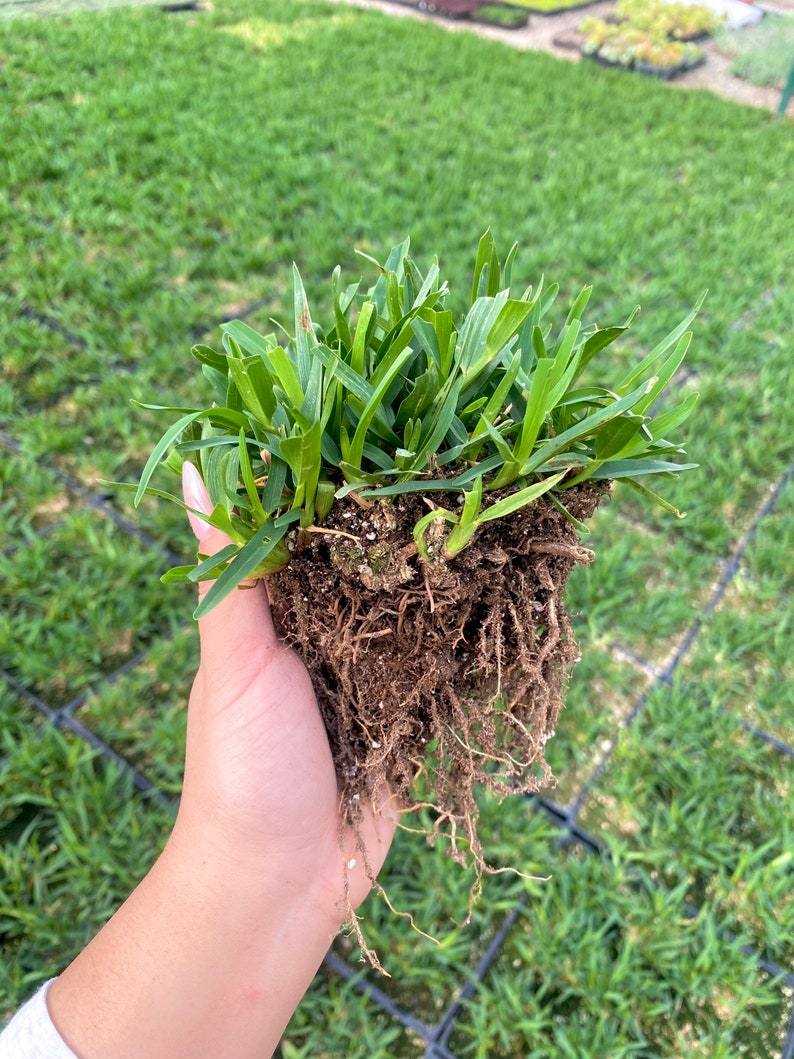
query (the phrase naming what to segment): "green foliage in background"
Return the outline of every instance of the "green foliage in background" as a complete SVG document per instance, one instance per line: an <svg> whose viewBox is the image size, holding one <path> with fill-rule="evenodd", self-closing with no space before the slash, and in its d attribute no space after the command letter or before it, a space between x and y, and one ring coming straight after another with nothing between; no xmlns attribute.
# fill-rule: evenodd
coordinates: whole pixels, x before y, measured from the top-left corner
<svg viewBox="0 0 794 1059"><path fill-rule="evenodd" d="M716 39L719 49L733 59L730 69L733 74L756 85L775 88L782 90L794 60L794 16L769 12L756 25L739 30L723 27L718 33Z"/></svg>

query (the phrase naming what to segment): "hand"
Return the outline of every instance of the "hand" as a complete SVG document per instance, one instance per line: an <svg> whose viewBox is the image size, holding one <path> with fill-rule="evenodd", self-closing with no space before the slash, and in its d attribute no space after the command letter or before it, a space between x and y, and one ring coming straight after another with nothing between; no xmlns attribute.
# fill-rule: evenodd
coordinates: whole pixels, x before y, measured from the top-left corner
<svg viewBox="0 0 794 1059"><path fill-rule="evenodd" d="M52 986L47 1000L55 1026L80 1059L167 1059L189 1055L193 1059L258 1059L271 1054L340 925L367 894L389 848L395 825L385 796L378 806L363 806L356 834L343 827L336 777L326 734L307 672L300 659L275 636L265 586L261 583L233 592L200 621L201 661L190 698L184 790L175 828L160 858L121 908ZM188 505L208 514L210 505L199 475L186 463L185 494ZM202 553L213 554L228 541L194 515L190 518Z"/></svg>
<svg viewBox="0 0 794 1059"><path fill-rule="evenodd" d="M190 698L185 782L176 834L211 846L233 872L271 872L279 864L284 887L307 889L339 911L340 924L367 894L388 850L395 827L386 791L376 806L362 804L358 840L349 826L343 834L339 792L328 740L310 680L297 654L276 638L264 584L259 582L228 595L199 622L201 661ZM210 514L212 506L198 471L186 461L183 474L185 500L189 506ZM212 555L230 542L225 535L194 515L189 516L202 555ZM202 597L210 586L204 582L199 590Z"/></svg>

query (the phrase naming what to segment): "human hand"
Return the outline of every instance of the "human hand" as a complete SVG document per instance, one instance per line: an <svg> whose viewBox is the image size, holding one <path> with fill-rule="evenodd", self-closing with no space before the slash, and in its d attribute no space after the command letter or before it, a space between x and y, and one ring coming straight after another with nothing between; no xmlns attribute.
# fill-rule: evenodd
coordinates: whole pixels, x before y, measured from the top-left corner
<svg viewBox="0 0 794 1059"><path fill-rule="evenodd" d="M308 673L296 653L277 639L264 583L260 582L231 593L199 621L201 660L190 698L185 779L175 838L206 847L233 872L279 878L288 892L305 891L337 915L340 924L368 893L386 857L396 822L385 791L375 804L362 804L357 836L349 825L343 829L340 796L328 740ZM186 461L182 475L187 505L208 514L213 510L204 485L193 465ZM225 535L191 513L190 520L202 555L212 555L230 542ZM210 585L206 582L198 590L203 597Z"/></svg>
<svg viewBox="0 0 794 1059"><path fill-rule="evenodd" d="M176 825L163 853L125 903L52 986L47 1001L55 1026L80 1059L167 1059L188 1054L194 1059L256 1059L271 1054L340 925L369 891L388 850L396 824L385 794L378 805L363 805L355 833L344 822L330 748L309 677L299 658L275 634L264 584L232 592L199 622L201 659L189 702L185 781ZM211 507L202 482L192 465L185 464L185 499L190 507L209 514ZM211 555L229 541L197 516L190 518L202 553Z"/></svg>

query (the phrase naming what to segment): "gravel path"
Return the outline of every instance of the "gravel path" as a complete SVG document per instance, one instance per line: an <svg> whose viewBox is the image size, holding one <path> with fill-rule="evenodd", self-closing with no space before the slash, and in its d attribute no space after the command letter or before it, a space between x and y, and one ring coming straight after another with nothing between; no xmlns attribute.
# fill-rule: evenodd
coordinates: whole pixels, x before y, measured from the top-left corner
<svg viewBox="0 0 794 1059"><path fill-rule="evenodd" d="M551 16L531 15L528 27L521 30L509 30L440 18L418 12L385 0L329 0L380 10L392 16L435 21L451 32L472 32L490 39L498 40L520 49L545 51L571 61L579 61L578 53L555 44L555 38L575 30L586 15L601 17L615 8L612 0L594 4L583 10L565 12ZM706 89L723 98L747 105L776 110L780 99L780 92L775 89L761 88L735 77L729 73L730 60L719 53L713 41L709 39L702 43L706 56L706 63L668 82L671 87L679 89ZM770 4L766 7L771 10L791 10L788 4ZM787 113L794 114L794 100Z"/></svg>

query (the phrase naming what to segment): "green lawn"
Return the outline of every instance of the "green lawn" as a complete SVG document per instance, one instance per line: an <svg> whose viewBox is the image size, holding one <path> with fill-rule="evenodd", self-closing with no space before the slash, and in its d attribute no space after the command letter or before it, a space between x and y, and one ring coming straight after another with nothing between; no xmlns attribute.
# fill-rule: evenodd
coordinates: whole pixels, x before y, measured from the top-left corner
<svg viewBox="0 0 794 1059"><path fill-rule="evenodd" d="M11 1011L82 946L146 869L167 834L172 812L165 797L179 790L185 702L196 652L190 593L158 585L158 574L193 549L187 529L167 504L133 511L123 495L103 492L96 478L135 479L163 424L129 407L129 398L190 404L198 383L187 352L195 340L216 341L220 319L241 314L257 326L288 312L292 260L299 263L311 302L324 304L333 265L355 272L354 246L377 256L409 233L417 260L439 252L454 283L465 285L473 244L490 224L500 245L521 244L514 276L559 281L563 301L591 280L598 318L608 323L644 306L631 338L616 354L628 364L684 316L703 288L710 288L681 385L702 394L687 444L700 469L663 490L689 515L681 522L620 491L592 526L597 563L573 577L569 591L583 653L549 757L559 778L547 811L530 801L482 802L483 835L490 860L549 880L489 877L471 925L460 927L471 877L416 836L400 835L383 879L390 898L443 944L433 946L373 898L364 908L363 929L393 977L383 980L361 968L350 939L343 937L288 1030L282 1059L450 1059L773 1058L782 1055L794 988L793 627L794 457L791 379L794 138L790 121L663 85L321 1L216 0L212 11L171 14L139 8L0 22L1 267L0 488L0 1018Z"/></svg>

